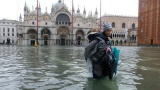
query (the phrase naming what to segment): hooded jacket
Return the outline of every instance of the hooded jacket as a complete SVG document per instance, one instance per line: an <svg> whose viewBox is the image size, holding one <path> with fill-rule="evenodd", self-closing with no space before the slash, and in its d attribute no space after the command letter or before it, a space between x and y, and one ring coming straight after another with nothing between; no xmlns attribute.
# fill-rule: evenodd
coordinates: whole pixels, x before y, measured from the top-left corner
<svg viewBox="0 0 160 90"><path fill-rule="evenodd" d="M110 45L108 44L107 44L105 40L106 40L105 36L102 35L104 34L100 34L100 36L93 39L93 42L92 40L86 48L85 46L85 53L84 51L85 60L88 61L86 60L91 60L93 68L92 73L93 71L93 77L98 78L102 76L109 76L109 77L111 80L115 69L114 68L116 64L114 60L111 60L110 61L109 54L106 53L106 48ZM114 57L112 58L114 59Z"/></svg>

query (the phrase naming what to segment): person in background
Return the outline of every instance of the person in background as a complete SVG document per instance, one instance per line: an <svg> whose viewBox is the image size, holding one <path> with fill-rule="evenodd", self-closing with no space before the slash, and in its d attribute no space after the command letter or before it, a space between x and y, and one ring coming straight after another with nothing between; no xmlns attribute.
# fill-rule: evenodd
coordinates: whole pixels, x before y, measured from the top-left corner
<svg viewBox="0 0 160 90"><path fill-rule="evenodd" d="M100 29L96 28L91 29L87 34L87 37L89 41L89 43L94 40L97 38L95 37L100 37Z"/></svg>
<svg viewBox="0 0 160 90"><path fill-rule="evenodd" d="M93 40L95 40L97 36L98 38L100 34L98 33L100 33L100 29L96 28L92 28L92 29L88 31L87 36L87 37L89 41L90 44ZM88 59L86 59L87 68L88 70L88 74L90 78L93 77L93 71L92 73L93 69L92 62L89 57Z"/></svg>

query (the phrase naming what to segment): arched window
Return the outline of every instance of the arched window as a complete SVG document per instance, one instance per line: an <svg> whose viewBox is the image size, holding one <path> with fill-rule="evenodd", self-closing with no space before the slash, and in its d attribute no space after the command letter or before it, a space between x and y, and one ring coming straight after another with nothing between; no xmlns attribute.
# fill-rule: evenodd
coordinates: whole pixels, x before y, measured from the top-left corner
<svg viewBox="0 0 160 90"><path fill-rule="evenodd" d="M136 35L134 38L135 41L133 42L136 42Z"/></svg>
<svg viewBox="0 0 160 90"><path fill-rule="evenodd" d="M114 29L115 27L115 23L113 21L112 26Z"/></svg>
<svg viewBox="0 0 160 90"><path fill-rule="evenodd" d="M122 28L125 28L125 23L122 23Z"/></svg>
<svg viewBox="0 0 160 90"><path fill-rule="evenodd" d="M132 25L132 29L135 29L135 24L133 23Z"/></svg>
<svg viewBox="0 0 160 90"><path fill-rule="evenodd" d="M133 34L131 39L133 43L135 38L134 37L134 36Z"/></svg>
<svg viewBox="0 0 160 90"><path fill-rule="evenodd" d="M66 22L70 22L70 19L68 15L64 14L59 14L56 19L56 24L65 24Z"/></svg>
<svg viewBox="0 0 160 90"><path fill-rule="evenodd" d="M116 37L118 38L118 33Z"/></svg>
<svg viewBox="0 0 160 90"><path fill-rule="evenodd" d="M116 38L117 36L115 33L114 37Z"/></svg>
<svg viewBox="0 0 160 90"><path fill-rule="evenodd" d="M111 37L113 37L113 34L111 32Z"/></svg>
<svg viewBox="0 0 160 90"><path fill-rule="evenodd" d="M112 35L112 38L114 38L114 32Z"/></svg>

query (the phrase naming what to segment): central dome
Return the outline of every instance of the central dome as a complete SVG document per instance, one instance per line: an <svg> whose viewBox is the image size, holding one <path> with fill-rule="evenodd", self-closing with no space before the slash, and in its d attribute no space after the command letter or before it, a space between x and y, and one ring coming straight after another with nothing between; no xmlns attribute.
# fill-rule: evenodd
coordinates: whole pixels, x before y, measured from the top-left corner
<svg viewBox="0 0 160 90"><path fill-rule="evenodd" d="M67 8L66 7L66 5L64 3L63 4L61 0L58 0L58 2L54 4L54 8L57 10L61 9L63 7Z"/></svg>

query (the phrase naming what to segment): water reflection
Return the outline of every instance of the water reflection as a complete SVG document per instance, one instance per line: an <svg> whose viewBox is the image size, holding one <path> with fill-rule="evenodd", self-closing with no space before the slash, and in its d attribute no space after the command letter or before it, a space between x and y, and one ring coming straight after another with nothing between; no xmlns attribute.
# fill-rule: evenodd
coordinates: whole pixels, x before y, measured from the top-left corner
<svg viewBox="0 0 160 90"><path fill-rule="evenodd" d="M115 81L110 81L107 76L106 78L98 79L88 79L86 84L84 88L84 90L118 90L118 83Z"/></svg>
<svg viewBox="0 0 160 90"><path fill-rule="evenodd" d="M85 61L83 55L84 47L75 47L53 46L34 47L24 46L0 46L0 90L159 90L160 82L160 63L159 59L160 57L159 52L160 54L160 48L153 48L131 47L118 47L121 51L119 68L117 74L111 82L107 77L99 80L88 78L87 73Z"/></svg>

